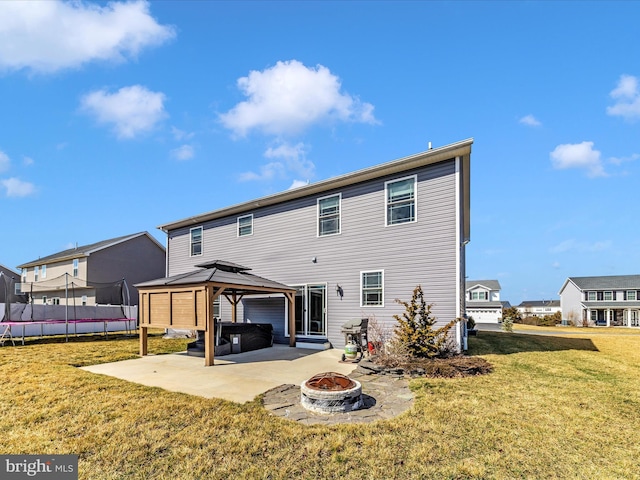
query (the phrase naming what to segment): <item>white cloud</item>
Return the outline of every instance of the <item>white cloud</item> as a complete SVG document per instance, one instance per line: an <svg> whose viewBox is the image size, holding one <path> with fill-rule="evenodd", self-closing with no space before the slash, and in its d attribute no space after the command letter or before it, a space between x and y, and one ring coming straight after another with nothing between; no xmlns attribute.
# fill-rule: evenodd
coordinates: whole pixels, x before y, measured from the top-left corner
<svg viewBox="0 0 640 480"><path fill-rule="evenodd" d="M550 248L550 253L562 253L570 251L575 251L583 253L598 252L606 250L610 248L612 243L610 240L593 242L594 243L579 242L574 239L568 239Z"/></svg>
<svg viewBox="0 0 640 480"><path fill-rule="evenodd" d="M182 141L189 140L193 138L195 134L192 132L187 132L179 129L174 126L171 127L171 132L174 137L177 141Z"/></svg>
<svg viewBox="0 0 640 480"><path fill-rule="evenodd" d="M26 156L23 156L23 165L28 166L30 166L34 164L34 160L30 157Z"/></svg>
<svg viewBox="0 0 640 480"><path fill-rule="evenodd" d="M537 127L542 125L541 122L536 119L533 115L530 114L523 117L519 120L519 123L529 126Z"/></svg>
<svg viewBox="0 0 640 480"><path fill-rule="evenodd" d="M582 168L586 169L588 177L598 177L607 176L602 165L601 152L593 149L594 142L584 142L577 144L562 144L557 146L550 154L553 167L557 169Z"/></svg>
<svg viewBox="0 0 640 480"><path fill-rule="evenodd" d="M289 188L289 190L290 190L302 187L308 185L309 182L307 181L298 180L294 180Z"/></svg>
<svg viewBox="0 0 640 480"><path fill-rule="evenodd" d="M298 143L294 145L285 142L281 142L274 146L267 149L264 154L265 158L277 160L261 166L259 172L246 172L240 175L240 180L245 181L258 180L262 181L277 178L286 178L292 174L296 176L306 178L307 181L299 180L305 184L311 178L315 175L315 167L314 163L306 159L307 147L304 143Z"/></svg>
<svg viewBox="0 0 640 480"><path fill-rule="evenodd" d="M633 154L627 157L612 157L608 159L610 163L611 163L615 165L620 165L624 163L632 162L637 160L640 159L640 154Z"/></svg>
<svg viewBox="0 0 640 480"><path fill-rule="evenodd" d="M0 172L3 172L8 170L10 166L10 158L2 151L0 151Z"/></svg>
<svg viewBox="0 0 640 480"><path fill-rule="evenodd" d="M552 266L552 268L556 269L560 268L561 264L559 262L555 261L556 262L553 262L551 266Z"/></svg>
<svg viewBox="0 0 640 480"><path fill-rule="evenodd" d="M33 1L0 1L0 70L15 70L26 69L41 73L49 73L68 68L75 68L94 60L123 62L128 58L135 58L143 48L159 45L175 37L174 27L161 25L149 14L150 2L139 0L120 2L110 2L103 6L78 0L67 2L57 0Z"/></svg>
<svg viewBox="0 0 640 480"><path fill-rule="evenodd" d="M185 144L171 151L172 158L182 161L188 160L194 157L194 150L192 146Z"/></svg>
<svg viewBox="0 0 640 480"><path fill-rule="evenodd" d="M23 197L31 195L35 192L35 186L31 183L22 181L16 178L11 178L7 179L0 180L0 184L5 188L7 197Z"/></svg>
<svg viewBox="0 0 640 480"><path fill-rule="evenodd" d="M251 71L248 76L238 79L237 86L247 98L219 117L222 124L239 136L244 136L254 129L273 135L286 135L298 133L315 123L336 120L347 122L378 123L373 114L373 105L361 102L358 98L342 92L340 79L323 66L307 67L297 60L284 61L280 61L274 66L261 71Z"/></svg>
<svg viewBox="0 0 640 480"><path fill-rule="evenodd" d="M612 106L607 108L607 114L614 116L621 116L629 120L640 118L640 91L638 85L638 78L630 75L621 75L617 87L609 93L616 103Z"/></svg>
<svg viewBox="0 0 640 480"><path fill-rule="evenodd" d="M315 167L314 163L306 159L307 147L302 143L298 143L295 145L291 145L285 142L284 142L274 147L269 147L266 151L264 155L267 158L279 158L284 160L287 170L292 172L299 176L302 176L306 178L312 178L315 174Z"/></svg>
<svg viewBox="0 0 640 480"><path fill-rule="evenodd" d="M271 162L260 167L260 172L245 172L239 175L239 181L263 181L285 176L285 169L284 165L280 162Z"/></svg>
<svg viewBox="0 0 640 480"><path fill-rule="evenodd" d="M104 89L92 92L82 97L81 102L81 109L94 116L99 123L112 124L116 134L119 138L132 138L139 134L152 130L167 115L164 109L165 94L158 92L153 92L140 85L126 86L112 94Z"/></svg>

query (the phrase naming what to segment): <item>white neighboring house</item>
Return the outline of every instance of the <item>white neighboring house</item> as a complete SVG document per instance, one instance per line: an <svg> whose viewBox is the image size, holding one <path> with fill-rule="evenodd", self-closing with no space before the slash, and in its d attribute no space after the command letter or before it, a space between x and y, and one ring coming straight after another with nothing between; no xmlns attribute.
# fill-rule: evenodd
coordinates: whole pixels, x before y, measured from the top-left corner
<svg viewBox="0 0 640 480"><path fill-rule="evenodd" d="M500 323L502 316L503 304L500 300L500 294L501 286L497 280L475 280L466 282L466 315L472 317L476 323Z"/></svg>
<svg viewBox="0 0 640 480"><path fill-rule="evenodd" d="M586 324L590 325L613 326L625 326L636 327L640 326L640 275L621 275L617 276L570 277L565 281L559 292L562 312L562 319L572 322L579 326Z"/></svg>
<svg viewBox="0 0 640 480"><path fill-rule="evenodd" d="M532 301L523 301L516 307L521 314L523 318L530 317L542 317L548 315L552 315L557 312L561 312L561 307L560 300L534 300Z"/></svg>

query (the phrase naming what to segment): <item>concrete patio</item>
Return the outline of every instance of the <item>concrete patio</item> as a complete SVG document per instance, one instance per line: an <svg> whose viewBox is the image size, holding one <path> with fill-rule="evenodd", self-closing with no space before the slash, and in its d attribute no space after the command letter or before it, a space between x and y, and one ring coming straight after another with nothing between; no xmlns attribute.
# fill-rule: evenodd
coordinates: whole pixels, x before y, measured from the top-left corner
<svg viewBox="0 0 640 480"><path fill-rule="evenodd" d="M283 345L274 345L273 347L254 351L217 357L213 366L205 367L203 358L190 356L185 352L162 355L148 355L140 358L86 367L81 368L92 373L102 374L141 384L208 398L218 398L241 403L253 400L257 395L284 384L299 384L316 374L330 371L348 375L356 368L357 364L340 362L342 351L338 349L320 350L299 349Z"/></svg>

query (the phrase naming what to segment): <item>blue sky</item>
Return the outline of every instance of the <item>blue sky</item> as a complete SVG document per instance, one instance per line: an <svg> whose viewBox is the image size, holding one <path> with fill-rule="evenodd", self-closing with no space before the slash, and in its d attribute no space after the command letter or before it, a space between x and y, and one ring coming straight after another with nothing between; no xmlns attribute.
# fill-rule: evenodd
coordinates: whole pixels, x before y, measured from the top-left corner
<svg viewBox="0 0 640 480"><path fill-rule="evenodd" d="M420 152L431 142L436 147L473 137L471 242L467 248L468 278L500 280L503 298L516 304L523 300L554 298L567 276L640 274L640 231L634 215L640 170L640 2L250 2L194 1L71 3L52 1L0 2L0 202L2 225L0 263L11 267L70 247L146 230L165 243L157 225Z"/></svg>

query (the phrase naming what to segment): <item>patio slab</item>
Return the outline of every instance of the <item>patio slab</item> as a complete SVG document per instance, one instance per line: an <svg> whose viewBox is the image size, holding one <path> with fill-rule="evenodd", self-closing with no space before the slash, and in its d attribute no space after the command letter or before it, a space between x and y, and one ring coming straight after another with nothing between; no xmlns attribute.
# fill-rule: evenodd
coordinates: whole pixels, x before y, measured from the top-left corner
<svg viewBox="0 0 640 480"><path fill-rule="evenodd" d="M135 359L84 367L82 369L93 373L102 374L141 384L208 398L218 398L240 403L251 401L258 395L285 384L293 384L298 385L315 374L330 371L348 375L356 368L357 364L340 362L342 349L314 350L294 348L282 345L275 345L271 348L214 358L214 366L205 368L203 357L188 356L186 352L162 355L149 355Z"/></svg>

